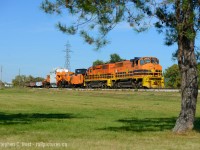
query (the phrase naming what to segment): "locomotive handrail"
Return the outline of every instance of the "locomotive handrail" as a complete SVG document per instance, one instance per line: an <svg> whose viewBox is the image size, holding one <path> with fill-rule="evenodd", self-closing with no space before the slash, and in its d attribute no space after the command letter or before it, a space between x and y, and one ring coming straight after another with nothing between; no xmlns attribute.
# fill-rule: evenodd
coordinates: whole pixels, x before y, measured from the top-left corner
<svg viewBox="0 0 200 150"><path fill-rule="evenodd" d="M85 76L85 79L91 80L100 79L98 80L111 79L115 78L119 79L118 78L137 77L151 76L154 77L162 77L162 73L158 72L137 72L133 73L133 71L129 71L131 72L119 72L115 74L105 74L91 75Z"/></svg>

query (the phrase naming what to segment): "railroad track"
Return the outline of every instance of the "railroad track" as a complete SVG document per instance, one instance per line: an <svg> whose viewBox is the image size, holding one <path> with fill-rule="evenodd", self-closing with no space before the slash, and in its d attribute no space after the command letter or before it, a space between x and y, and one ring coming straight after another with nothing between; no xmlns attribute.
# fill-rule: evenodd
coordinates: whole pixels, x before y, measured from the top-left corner
<svg viewBox="0 0 200 150"><path fill-rule="evenodd" d="M104 89L96 88L92 89L82 88L63 88L63 90L68 90L83 91L128 91L139 92L137 91L142 92L180 92L180 89ZM54 90L58 90L61 88L49 88ZM197 91L200 93L200 90ZM42 89L44 88L39 88Z"/></svg>
<svg viewBox="0 0 200 150"><path fill-rule="evenodd" d="M64 90L68 90L83 91L129 91L138 92L136 91L143 92L180 92L180 89L101 89L97 88L93 89L81 88L63 88ZM59 88L52 88L50 89L55 89L59 90ZM200 93L200 90L199 91Z"/></svg>

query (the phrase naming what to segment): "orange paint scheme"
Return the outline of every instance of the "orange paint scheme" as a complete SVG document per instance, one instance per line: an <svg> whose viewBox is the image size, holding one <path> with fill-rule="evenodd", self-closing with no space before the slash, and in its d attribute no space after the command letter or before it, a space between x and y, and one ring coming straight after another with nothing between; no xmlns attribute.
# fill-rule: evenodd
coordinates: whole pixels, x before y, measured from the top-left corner
<svg viewBox="0 0 200 150"><path fill-rule="evenodd" d="M164 79L162 75L162 67L159 63L158 59L154 57L135 57L134 59L121 61L121 62L112 63L90 67L87 71L85 78L85 86L90 88L93 87L101 87L99 88L110 87L118 88L127 87L134 87L138 88L140 87L155 88L164 87Z"/></svg>
<svg viewBox="0 0 200 150"><path fill-rule="evenodd" d="M72 86L79 85L84 83L84 76L82 74L79 74L71 76L70 83Z"/></svg>
<svg viewBox="0 0 200 150"><path fill-rule="evenodd" d="M76 69L75 72L70 72L62 71L56 72L56 78L57 86L60 87L85 87L83 86L90 88L105 88L109 87L114 88L139 88L143 87L148 88L164 88L164 78L162 75L162 67L159 63L158 59L154 57L135 57L134 59L121 61L122 62L110 63L90 67L87 69ZM47 76L47 78L44 82L45 84L48 83L50 84L50 76Z"/></svg>
<svg viewBox="0 0 200 150"><path fill-rule="evenodd" d="M137 75L137 71L142 72L142 71L147 72L149 72L162 71L162 67L160 66L157 58L153 57L142 57L144 58L140 58L133 60L126 60L119 62L102 65L94 66L89 68L87 72L87 76L108 74L112 74L115 75L119 73L129 73L132 71L134 71Z"/></svg>
<svg viewBox="0 0 200 150"><path fill-rule="evenodd" d="M71 76L70 81L70 85L73 87L83 87L84 85L84 77L87 70L88 69L76 69L74 74L72 75Z"/></svg>
<svg viewBox="0 0 200 150"><path fill-rule="evenodd" d="M73 74L75 73L71 72L67 72L64 71L60 72L56 72L56 78L57 86L61 86L61 84L69 84L72 73Z"/></svg>
<svg viewBox="0 0 200 150"><path fill-rule="evenodd" d="M115 65L114 63L110 63L110 64L99 65L91 67L88 69L87 74L88 76L92 75L96 75L109 74L113 74L114 73Z"/></svg>

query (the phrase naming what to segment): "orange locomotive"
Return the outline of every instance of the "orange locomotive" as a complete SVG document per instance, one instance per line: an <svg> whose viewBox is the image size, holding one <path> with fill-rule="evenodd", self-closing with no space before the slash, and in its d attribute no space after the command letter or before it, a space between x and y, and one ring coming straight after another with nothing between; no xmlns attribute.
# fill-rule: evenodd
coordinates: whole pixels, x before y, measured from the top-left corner
<svg viewBox="0 0 200 150"><path fill-rule="evenodd" d="M134 59L122 61L120 62L112 63L101 65L94 66L89 68L85 77L85 86L88 87L95 88L93 87L105 88L103 87L120 88L163 88L164 86L164 79L162 75L162 68L160 64L159 66L159 61L157 58L153 57L135 57Z"/></svg>

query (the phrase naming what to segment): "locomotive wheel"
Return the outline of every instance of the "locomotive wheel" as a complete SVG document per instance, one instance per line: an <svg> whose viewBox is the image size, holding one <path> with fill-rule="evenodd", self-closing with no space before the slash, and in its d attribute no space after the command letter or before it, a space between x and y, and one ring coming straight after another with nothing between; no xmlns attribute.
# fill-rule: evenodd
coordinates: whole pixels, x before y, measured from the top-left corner
<svg viewBox="0 0 200 150"><path fill-rule="evenodd" d="M118 88L122 88L121 83L119 81L117 85Z"/></svg>
<svg viewBox="0 0 200 150"><path fill-rule="evenodd" d="M58 84L58 88L62 88L62 82L59 82Z"/></svg>
<svg viewBox="0 0 200 150"><path fill-rule="evenodd" d="M120 82L115 82L113 87L116 89L119 89L121 86Z"/></svg>
<svg viewBox="0 0 200 150"><path fill-rule="evenodd" d="M132 83L132 88L135 88L133 89L137 88L136 84L133 80Z"/></svg>
<svg viewBox="0 0 200 150"><path fill-rule="evenodd" d="M90 89L91 87L90 83L87 83L86 86L86 88Z"/></svg>
<svg viewBox="0 0 200 150"><path fill-rule="evenodd" d="M115 89L119 88L118 87L118 82L114 82L113 87Z"/></svg>
<svg viewBox="0 0 200 150"><path fill-rule="evenodd" d="M106 89L107 86L106 85L103 81L101 87L101 88Z"/></svg>
<svg viewBox="0 0 200 150"><path fill-rule="evenodd" d="M142 82L138 82L136 85L137 90L138 89L141 89L142 87Z"/></svg>

